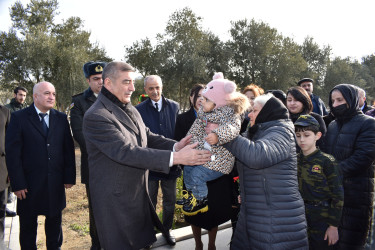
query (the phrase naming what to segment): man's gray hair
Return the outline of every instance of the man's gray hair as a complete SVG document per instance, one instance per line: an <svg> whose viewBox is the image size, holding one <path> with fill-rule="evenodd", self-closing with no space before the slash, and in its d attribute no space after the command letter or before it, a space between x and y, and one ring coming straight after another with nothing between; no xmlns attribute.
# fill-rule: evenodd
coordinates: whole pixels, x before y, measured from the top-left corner
<svg viewBox="0 0 375 250"><path fill-rule="evenodd" d="M124 62L118 61L114 61L109 63L104 67L102 75L102 79L104 80L107 78L111 79L111 81L115 81L117 79L119 71L120 72L135 72L135 70L131 65Z"/></svg>
<svg viewBox="0 0 375 250"><path fill-rule="evenodd" d="M161 84L162 87L162 78L161 80L160 76L156 75L148 75L150 76L146 76L144 80L144 87L146 87L146 85L149 80L153 80Z"/></svg>
<svg viewBox="0 0 375 250"><path fill-rule="evenodd" d="M358 90L359 97L366 97L366 94L365 90L357 86Z"/></svg>
<svg viewBox="0 0 375 250"><path fill-rule="evenodd" d="M264 94L259 96L254 99L254 104L257 103L262 107L263 107L270 98L274 96L273 95L272 93L266 93L268 94Z"/></svg>

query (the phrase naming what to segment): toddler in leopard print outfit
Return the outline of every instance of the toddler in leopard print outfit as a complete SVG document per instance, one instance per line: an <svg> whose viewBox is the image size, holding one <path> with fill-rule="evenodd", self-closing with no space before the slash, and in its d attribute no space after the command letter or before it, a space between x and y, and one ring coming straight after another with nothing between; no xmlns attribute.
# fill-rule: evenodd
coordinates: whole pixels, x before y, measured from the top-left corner
<svg viewBox="0 0 375 250"><path fill-rule="evenodd" d="M184 190L183 199L176 202L176 206L182 208L184 215L194 215L200 212L205 212L208 210L207 201L207 182L218 178L225 174L229 174L233 168L235 157L228 151L222 145L232 140L239 135L241 124L241 116L249 107L249 102L246 96L236 91L236 84L224 78L222 73L216 73L211 81L202 92L203 97L202 106L199 110L195 121L187 134L192 136L192 142L198 142L197 149L205 150L210 150L212 155L211 160L203 165L195 166L184 166L184 183L187 190ZM218 124L217 128L210 131L206 134L206 126L211 123Z"/></svg>

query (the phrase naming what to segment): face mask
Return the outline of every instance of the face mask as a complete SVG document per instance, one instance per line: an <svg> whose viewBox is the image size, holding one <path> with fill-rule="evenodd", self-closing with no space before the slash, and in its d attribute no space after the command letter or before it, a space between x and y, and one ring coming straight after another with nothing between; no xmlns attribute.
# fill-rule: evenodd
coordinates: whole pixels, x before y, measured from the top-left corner
<svg viewBox="0 0 375 250"><path fill-rule="evenodd" d="M332 111L333 115L337 118L341 117L346 113L347 109L348 111L347 104L341 104L341 105L334 107L332 107Z"/></svg>

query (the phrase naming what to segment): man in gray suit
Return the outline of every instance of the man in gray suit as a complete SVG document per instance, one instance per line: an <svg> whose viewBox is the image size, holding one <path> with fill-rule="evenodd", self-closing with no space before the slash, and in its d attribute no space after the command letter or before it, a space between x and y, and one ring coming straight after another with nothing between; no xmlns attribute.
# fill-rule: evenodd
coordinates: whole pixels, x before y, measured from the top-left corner
<svg viewBox="0 0 375 250"><path fill-rule="evenodd" d="M89 157L89 179L93 210L101 247L107 250L128 249L140 249L150 245L156 240L154 226L158 227L164 235L168 233L163 227L156 214L148 194L148 169L168 174L170 167L177 164L190 165L205 164L210 158L210 153L206 151L195 150L197 143L189 145L191 137L186 137L179 142L154 134L145 126L139 113L131 104L131 96L134 91L135 69L125 62L111 62L104 69L102 76L104 81L104 85L96 101L86 113L84 117L83 130Z"/></svg>

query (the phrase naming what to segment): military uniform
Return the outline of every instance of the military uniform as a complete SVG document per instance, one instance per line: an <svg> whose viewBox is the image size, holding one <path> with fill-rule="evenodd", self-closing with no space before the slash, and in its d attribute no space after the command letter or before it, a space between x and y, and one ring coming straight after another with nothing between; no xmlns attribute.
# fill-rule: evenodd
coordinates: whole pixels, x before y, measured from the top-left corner
<svg viewBox="0 0 375 250"><path fill-rule="evenodd" d="M339 227L343 205L344 193L342 183L342 178L335 160L332 156L317 149L312 154L305 156L300 152L298 156L298 172L299 190L305 202L306 218L308 227L309 247L311 249L330 249L333 247L328 245L328 241L324 241L325 232L329 226Z"/></svg>
<svg viewBox="0 0 375 250"><path fill-rule="evenodd" d="M79 94L72 96L72 102L70 110L70 123L74 139L79 144L81 153L81 183L85 184L88 200L89 210L90 230L90 234L92 242L91 250L97 250L101 249L101 247L97 233L95 221L93 215L90 192L89 189L89 176L88 157L85 140L82 132L83 120L84 115L89 108L93 105L96 100L96 96L90 87L83 92ZM92 75L102 74L103 69L106 64L102 62L93 62L91 61L84 64L83 69L84 74L87 80Z"/></svg>
<svg viewBox="0 0 375 250"><path fill-rule="evenodd" d="M12 98L10 102L11 103L9 103L5 105L4 106L9 109L11 113L28 107L29 106L25 103L22 104L16 101L15 98Z"/></svg>
<svg viewBox="0 0 375 250"><path fill-rule="evenodd" d="M96 97L90 87L83 92L72 97L72 102L70 112L70 116L71 126L73 134L74 139L76 140L80 147L81 153L81 183L88 184L88 158L85 141L83 135L82 131L82 127L83 117L85 113L91 106L96 100Z"/></svg>

